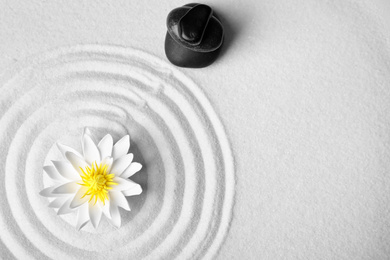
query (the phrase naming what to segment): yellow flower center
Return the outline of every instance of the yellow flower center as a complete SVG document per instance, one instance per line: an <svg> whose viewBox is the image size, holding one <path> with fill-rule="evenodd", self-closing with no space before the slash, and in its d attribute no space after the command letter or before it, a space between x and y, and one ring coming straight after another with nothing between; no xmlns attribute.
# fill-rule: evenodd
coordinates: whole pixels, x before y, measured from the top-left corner
<svg viewBox="0 0 390 260"><path fill-rule="evenodd" d="M87 191L85 193L82 197L83 198L86 196L90 196L89 202L95 198L95 205L98 199L105 205L105 199L109 200L108 194L108 190L112 189L111 185L118 185L118 183L114 182L113 179L115 176L115 174L107 174L107 164L101 165L103 164L97 165L96 161L92 164L92 168L88 167L88 166L84 169L80 167L83 174L84 175L80 175L82 179L82 183L77 184L87 187Z"/></svg>

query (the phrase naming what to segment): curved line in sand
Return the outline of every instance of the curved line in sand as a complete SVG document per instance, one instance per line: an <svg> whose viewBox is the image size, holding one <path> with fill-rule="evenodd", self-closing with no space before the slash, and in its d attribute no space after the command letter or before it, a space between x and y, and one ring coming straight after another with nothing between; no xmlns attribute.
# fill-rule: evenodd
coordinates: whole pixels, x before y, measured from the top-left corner
<svg viewBox="0 0 390 260"><path fill-rule="evenodd" d="M222 124L207 98L193 82L177 69L153 56L139 50L110 46L76 46L47 53L29 60L6 73L0 82L0 88L5 94L0 97L0 153L0 167L4 180L4 190L0 189L0 203L6 211L0 211L0 225L4 231L0 235L2 243L18 258L41 255L74 258L80 255L102 259L108 256L114 257L125 256L132 257L181 259L194 258L211 259L217 252L226 236L231 219L235 184L233 155ZM55 150L53 144L64 135L74 136L85 125L91 126L103 132L129 132L145 160L146 170L142 174L147 174L145 197L141 204L136 204L136 213L120 213L133 218L117 231L103 221L98 230L88 229L78 232L69 227L70 218L56 216L54 210L47 208L48 200L37 195L48 181L40 170L45 161ZM147 157L152 149L155 155L151 158ZM165 170L158 171L161 163ZM138 200L134 196L129 202ZM92 240L100 242L91 245Z"/></svg>

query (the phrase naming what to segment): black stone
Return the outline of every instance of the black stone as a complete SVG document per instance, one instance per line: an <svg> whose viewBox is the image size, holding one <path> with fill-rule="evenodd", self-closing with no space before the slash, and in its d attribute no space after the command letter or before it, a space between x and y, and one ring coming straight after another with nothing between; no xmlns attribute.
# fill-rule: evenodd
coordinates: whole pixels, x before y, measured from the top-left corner
<svg viewBox="0 0 390 260"><path fill-rule="evenodd" d="M219 19L213 11L211 7L203 4L188 4L173 10L168 14L167 21L168 30L166 35L165 44L165 53L170 62L180 67L199 68L206 67L215 61L219 54L224 38L224 32L222 24Z"/></svg>

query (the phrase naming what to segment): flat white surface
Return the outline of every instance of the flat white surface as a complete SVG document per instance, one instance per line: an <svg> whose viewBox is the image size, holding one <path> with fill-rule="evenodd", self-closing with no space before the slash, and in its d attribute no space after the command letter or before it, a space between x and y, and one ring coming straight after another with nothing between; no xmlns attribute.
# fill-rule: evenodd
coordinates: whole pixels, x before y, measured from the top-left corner
<svg viewBox="0 0 390 260"><path fill-rule="evenodd" d="M390 254L390 195L390 24L387 18L390 14L387 1L246 1L221 0L203 2L212 6L220 15L226 27L226 42L221 57L210 67L198 70L180 69L203 89L221 118L230 139L235 157L237 185L233 218L228 236L219 253L219 259L387 259ZM188 2L182 1L43 1L1 0L0 5L0 70L4 70L17 61L32 55L62 46L88 43L109 44L136 47L164 59L165 18L170 10Z"/></svg>

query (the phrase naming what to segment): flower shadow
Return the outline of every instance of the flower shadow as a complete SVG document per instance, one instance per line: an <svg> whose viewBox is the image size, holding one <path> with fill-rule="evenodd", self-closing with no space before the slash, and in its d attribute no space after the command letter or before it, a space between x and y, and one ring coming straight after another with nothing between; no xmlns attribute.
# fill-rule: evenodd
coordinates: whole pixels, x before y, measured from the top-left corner
<svg viewBox="0 0 390 260"><path fill-rule="evenodd" d="M121 209L121 214L124 218L122 220L124 224L131 221L138 213L141 209L146 199L148 187L148 167L142 154L136 143L132 142L131 145L130 152L134 154L134 158L133 161L142 164L142 169L129 178L140 185L141 185L142 189L142 193L139 195L126 197L127 200L130 206L131 210L130 212Z"/></svg>

